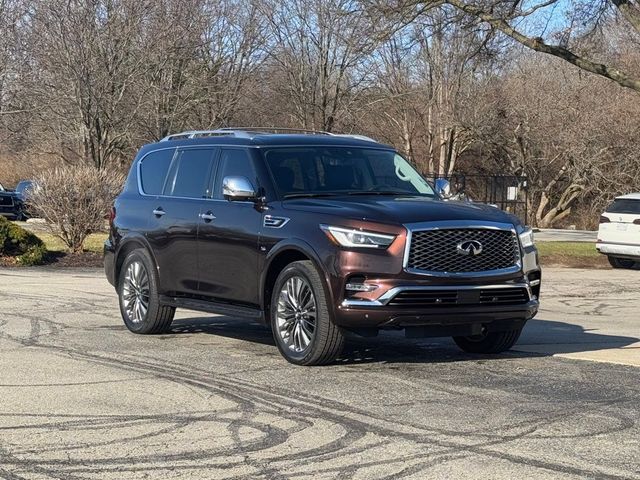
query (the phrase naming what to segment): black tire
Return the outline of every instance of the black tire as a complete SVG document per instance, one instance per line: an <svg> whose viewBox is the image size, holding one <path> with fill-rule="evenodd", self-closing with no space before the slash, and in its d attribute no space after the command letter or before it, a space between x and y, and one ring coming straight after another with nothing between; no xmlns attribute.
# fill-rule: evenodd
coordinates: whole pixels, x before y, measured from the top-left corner
<svg viewBox="0 0 640 480"><path fill-rule="evenodd" d="M610 256L607 257L611 266L616 269L631 269L635 268L636 264L635 260L626 259Z"/></svg>
<svg viewBox="0 0 640 480"><path fill-rule="evenodd" d="M157 272L153 262L148 253L142 249L138 249L129 253L126 257L120 270L117 289L121 314L125 324L131 332L139 334L157 334L169 331L175 312L175 307L164 305L159 302ZM135 320L129 313L125 305L124 293L129 267L135 263L137 263L145 269L148 280L148 307L145 314L141 316L141 319Z"/></svg>
<svg viewBox="0 0 640 480"><path fill-rule="evenodd" d="M344 335L341 329L333 323L329 308L322 278L311 261L297 261L287 266L279 275L275 283L272 295L270 312L271 326L275 342L284 358L291 363L298 365L311 366L325 365L334 362L341 352L344 345ZM311 289L315 298L315 327L309 345L302 351L298 352L292 349L292 346L286 344L278 324L278 306L281 292L289 280L295 278L302 278Z"/></svg>
<svg viewBox="0 0 640 480"><path fill-rule="evenodd" d="M492 332L480 335L469 337L452 337L456 344L464 351L469 353L490 354L495 354L503 352L510 349L517 341L522 331L522 327L514 330L499 332Z"/></svg>

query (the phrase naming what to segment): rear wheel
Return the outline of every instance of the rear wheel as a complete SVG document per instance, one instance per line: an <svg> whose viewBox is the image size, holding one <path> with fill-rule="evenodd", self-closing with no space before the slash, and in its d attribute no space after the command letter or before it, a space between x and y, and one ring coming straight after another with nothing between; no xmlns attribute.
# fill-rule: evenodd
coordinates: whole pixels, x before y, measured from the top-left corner
<svg viewBox="0 0 640 480"><path fill-rule="evenodd" d="M620 269L631 269L635 267L637 263L633 260L609 256L608 257L609 262L613 268Z"/></svg>
<svg viewBox="0 0 640 480"><path fill-rule="evenodd" d="M125 324L130 331L141 334L155 334L169 331L175 312L175 308L160 304L157 285L157 274L152 261L147 252L140 249L129 253L125 259L120 272L118 284L118 291L121 314Z"/></svg>
<svg viewBox="0 0 640 480"><path fill-rule="evenodd" d="M321 277L310 261L299 261L291 264L282 271L276 280L271 303L271 319L273 335L280 352L289 362L299 365L323 365L333 362L341 352L344 344L344 336L342 330L334 324L330 317L328 304Z"/></svg>
<svg viewBox="0 0 640 480"><path fill-rule="evenodd" d="M464 351L470 353L482 353L491 354L500 353L510 349L517 341L522 331L522 327L517 329L500 332L491 332L473 336L461 337L452 337L456 344Z"/></svg>

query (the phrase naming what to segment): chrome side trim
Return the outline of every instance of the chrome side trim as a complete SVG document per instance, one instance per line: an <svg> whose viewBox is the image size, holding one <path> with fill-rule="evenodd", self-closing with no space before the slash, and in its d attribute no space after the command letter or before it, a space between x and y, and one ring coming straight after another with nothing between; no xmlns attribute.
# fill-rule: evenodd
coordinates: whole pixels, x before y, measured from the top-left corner
<svg viewBox="0 0 640 480"><path fill-rule="evenodd" d="M451 220L447 221L423 222L402 225L407 229L407 234L403 259L403 269L408 273L416 275L438 277L465 278L478 278L516 273L522 271L522 261L523 253L517 230L513 224L487 221L470 221ZM472 272L452 272L430 271L415 269L408 267L409 254L411 245L413 232L433 230L455 230L457 229L472 229L501 230L510 231L518 236L519 252L520 254L517 263L512 267L503 269Z"/></svg>
<svg viewBox="0 0 640 480"><path fill-rule="evenodd" d="M340 306L347 308L352 307L381 307L385 306L398 294L405 291L428 291L461 290L473 290L504 289L508 288L517 289L526 289L530 301L534 298L529 284L525 283L518 283L516 284L501 284L479 285L454 285L446 286L442 285L436 286L405 286L393 287L375 300L359 300L345 299Z"/></svg>

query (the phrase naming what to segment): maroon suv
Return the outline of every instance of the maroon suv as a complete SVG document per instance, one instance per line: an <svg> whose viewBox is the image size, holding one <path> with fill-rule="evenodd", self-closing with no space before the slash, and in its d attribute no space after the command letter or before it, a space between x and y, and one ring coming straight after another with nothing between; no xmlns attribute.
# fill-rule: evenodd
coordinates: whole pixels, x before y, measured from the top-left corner
<svg viewBox="0 0 640 480"><path fill-rule="evenodd" d="M537 313L541 274L532 233L514 216L488 205L445 201L395 149L360 136L333 135L320 132L285 133L261 129L225 129L213 131L181 133L142 148L133 163L124 190L116 201L111 216L110 236L105 245L105 271L118 293L123 320L131 332L148 334L169 331L176 306L237 317L251 317L271 326L277 347L288 361L305 366L331 363L341 352L346 331L370 337L382 329L404 329L408 336L451 336L465 352L497 353L508 349L516 342L525 323Z"/></svg>

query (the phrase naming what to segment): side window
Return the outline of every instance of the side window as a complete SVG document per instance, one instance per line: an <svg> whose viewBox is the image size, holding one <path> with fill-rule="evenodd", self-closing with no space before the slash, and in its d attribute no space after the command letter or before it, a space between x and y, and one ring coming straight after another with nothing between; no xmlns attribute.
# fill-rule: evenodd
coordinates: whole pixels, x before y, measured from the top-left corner
<svg viewBox="0 0 640 480"><path fill-rule="evenodd" d="M162 194L164 183L176 149L168 149L153 152L147 155L141 162L140 167L140 171L142 190L145 194L152 195L158 195Z"/></svg>
<svg viewBox="0 0 640 480"><path fill-rule="evenodd" d="M245 149L237 148L232 149L223 149L220 158L220 165L216 180L214 192L216 198L223 198L222 189L222 184L224 177L231 176L240 176L245 177L250 180L255 188L257 188L255 171L252 164L251 159L248 153Z"/></svg>
<svg viewBox="0 0 640 480"><path fill-rule="evenodd" d="M215 149L186 149L179 152L172 165L168 180L165 186L164 194L170 196L193 198L201 198L210 195L207 186L210 177Z"/></svg>

